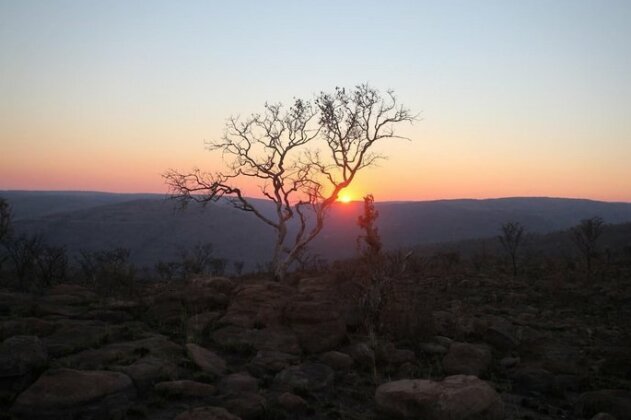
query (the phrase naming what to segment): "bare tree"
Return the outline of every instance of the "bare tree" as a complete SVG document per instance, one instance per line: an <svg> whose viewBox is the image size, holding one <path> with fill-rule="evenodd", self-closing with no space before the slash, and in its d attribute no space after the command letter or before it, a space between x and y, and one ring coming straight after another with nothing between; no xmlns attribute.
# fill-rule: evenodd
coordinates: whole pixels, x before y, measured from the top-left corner
<svg viewBox="0 0 631 420"><path fill-rule="evenodd" d="M585 261L588 274L592 272L593 259L597 256L597 242L603 231L604 225L603 219L599 217L594 217L582 220L579 224L571 229L572 239Z"/></svg>
<svg viewBox="0 0 631 420"><path fill-rule="evenodd" d="M513 275L516 276L518 271L517 262L517 254L521 244L524 231L524 227L517 222L509 222L502 225L501 230L501 234L498 238L505 250L510 256L513 270Z"/></svg>
<svg viewBox="0 0 631 420"><path fill-rule="evenodd" d="M13 238L6 242L6 246L9 258L13 265L20 287L26 290L27 286L26 281L28 277L34 276L38 260L42 251L43 245L43 241L41 235L36 235L30 236L23 235Z"/></svg>
<svg viewBox="0 0 631 420"><path fill-rule="evenodd" d="M406 108L399 105L393 92L389 91L384 95L366 85L360 85L351 90L336 88L333 93L320 93L313 102L297 98L287 110L280 104L266 104L263 112L246 118L232 117L228 120L222 140L208 143L209 150L222 150L227 169L211 174L196 170L186 174L171 170L163 175L173 198L183 201L211 202L227 197L234 207L253 214L276 231L276 238L272 261L274 276L279 280L284 277L291 264L303 254L308 244L321 232L328 209L334 204L340 192L351 184L360 170L375 163L380 157L371 150L376 143L402 137L395 135L394 128L398 123L415 121L415 116ZM239 183L248 177L261 183L261 191L274 205L274 215L266 214L244 195ZM289 227L291 222L295 222L296 232L290 235Z"/></svg>
<svg viewBox="0 0 631 420"><path fill-rule="evenodd" d="M11 227L12 217L10 207L6 199L0 197L0 242L4 241L10 236L11 232Z"/></svg>

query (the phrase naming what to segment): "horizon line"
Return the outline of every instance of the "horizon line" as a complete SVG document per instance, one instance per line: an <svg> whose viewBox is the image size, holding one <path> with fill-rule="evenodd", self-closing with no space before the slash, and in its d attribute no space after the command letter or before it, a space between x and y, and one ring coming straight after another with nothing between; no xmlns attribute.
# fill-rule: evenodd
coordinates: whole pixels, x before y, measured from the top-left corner
<svg viewBox="0 0 631 420"><path fill-rule="evenodd" d="M475 201L511 199L556 199L577 200L598 202L613 203L631 204L631 201L607 200L582 197L553 196L537 195L532 196L520 195L514 196L489 197L477 198L466 197L454 198L415 199L376 200L377 203L404 203L427 202L468 200ZM123 195L148 195L169 197L169 193L145 192L122 192L110 191L88 190L60 190L18 189L0 189L0 194L4 192L31 193L55 193L100 194ZM258 200L269 201L266 197L250 197L245 198ZM360 203L364 200L358 199L343 204Z"/></svg>

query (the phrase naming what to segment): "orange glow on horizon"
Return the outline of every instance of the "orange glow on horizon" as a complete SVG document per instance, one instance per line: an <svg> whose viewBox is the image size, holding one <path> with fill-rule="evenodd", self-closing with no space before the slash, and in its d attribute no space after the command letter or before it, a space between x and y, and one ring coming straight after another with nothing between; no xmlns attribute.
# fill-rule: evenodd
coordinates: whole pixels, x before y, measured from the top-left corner
<svg viewBox="0 0 631 420"><path fill-rule="evenodd" d="M346 204L350 203L352 200L352 196L348 193L342 193L338 196L337 200L338 202Z"/></svg>

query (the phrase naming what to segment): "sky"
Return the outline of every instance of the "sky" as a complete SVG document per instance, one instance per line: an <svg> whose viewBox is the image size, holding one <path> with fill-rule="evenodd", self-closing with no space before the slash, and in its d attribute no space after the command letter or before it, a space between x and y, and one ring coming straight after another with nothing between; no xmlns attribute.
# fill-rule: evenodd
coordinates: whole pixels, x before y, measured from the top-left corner
<svg viewBox="0 0 631 420"><path fill-rule="evenodd" d="M266 102L290 102L293 97L311 97L318 92L365 82L380 90L393 89L402 102L422 118L398 133L411 138L382 145L379 150L389 159L362 172L348 192L355 199L371 192L377 201L518 196L574 197L631 202L631 1L508 1L238 1L114 1L0 0L0 189L167 192L161 174L170 169L185 171L195 167L212 172L222 167L221 153L206 150L203 142L220 138L227 117L260 111ZM256 196L256 189L250 185L245 191Z"/></svg>

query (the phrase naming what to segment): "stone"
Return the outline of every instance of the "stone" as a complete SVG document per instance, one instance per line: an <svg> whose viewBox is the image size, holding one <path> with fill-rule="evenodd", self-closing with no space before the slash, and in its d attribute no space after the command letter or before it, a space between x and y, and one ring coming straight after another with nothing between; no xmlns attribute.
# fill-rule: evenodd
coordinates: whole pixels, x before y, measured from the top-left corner
<svg viewBox="0 0 631 420"><path fill-rule="evenodd" d="M226 362L220 357L213 352L202 347L192 343L186 344L187 354L196 365L202 370L215 376L220 376L226 371Z"/></svg>
<svg viewBox="0 0 631 420"><path fill-rule="evenodd" d="M16 335L30 335L42 337L52 334L57 327L56 323L51 321L32 317L25 318L22 318L7 320L0 322L0 341Z"/></svg>
<svg viewBox="0 0 631 420"><path fill-rule="evenodd" d="M320 357L320 361L321 361L335 370L345 371L351 368L354 362L352 358L347 354L341 352L335 351L328 351L330 352L323 353Z"/></svg>
<svg viewBox="0 0 631 420"><path fill-rule="evenodd" d="M197 408L191 409L181 413L177 416L176 416L174 420L241 420L241 418L232 414L224 408L218 407L199 407Z"/></svg>
<svg viewBox="0 0 631 420"><path fill-rule="evenodd" d="M272 327L261 329L247 329L236 326L228 326L218 330L213 333L213 341L227 350L231 351L242 352L261 350L279 351L294 354L300 354L301 350L297 336L290 329L283 327Z"/></svg>
<svg viewBox="0 0 631 420"><path fill-rule="evenodd" d="M34 336L14 336L3 341L0 345L0 378L14 377L18 377L30 374L41 370L46 367L48 360L48 355L45 347L38 337Z"/></svg>
<svg viewBox="0 0 631 420"><path fill-rule="evenodd" d="M182 347L161 335L154 335L143 339L110 344L97 349L91 349L58 359L54 362L58 366L92 370L97 369L108 369L119 366L132 364L136 361L145 356L153 356L168 360L172 360L180 357L184 354Z"/></svg>
<svg viewBox="0 0 631 420"><path fill-rule="evenodd" d="M258 380L247 373L233 373L222 378L219 384L220 393L231 394L237 394L245 392L251 392L256 393L258 390Z"/></svg>
<svg viewBox="0 0 631 420"><path fill-rule="evenodd" d="M439 382L420 379L406 379L383 384L378 387L375 394L377 409L384 414L396 418L421 418L425 420L440 420L444 419L459 420L500 420L504 418L503 403L498 393L485 382L474 376L457 375L447 377Z"/></svg>
<svg viewBox="0 0 631 420"><path fill-rule="evenodd" d="M492 355L490 350L487 346L467 343L454 342L450 347L448 352L443 359L443 366L444 370L447 375L455 375L459 374L479 376L483 376L490 366L492 361Z"/></svg>
<svg viewBox="0 0 631 420"><path fill-rule="evenodd" d="M275 387L289 391L315 391L323 389L331 385L334 379L334 372L329 366L319 363L307 362L299 365L286 368L277 374L274 380Z"/></svg>
<svg viewBox="0 0 631 420"><path fill-rule="evenodd" d="M250 284L246 284L236 288L233 292L233 297L224 317L219 321L222 324L239 326L248 329L256 327L264 327L277 326L281 324L281 319L284 308L291 300L295 294L295 289L278 283L269 281Z"/></svg>
<svg viewBox="0 0 631 420"><path fill-rule="evenodd" d="M607 413L613 416L618 420L631 420L631 391L619 389L603 389L605 390L592 391L581 394L576 404L576 413L583 417L589 418L601 412Z"/></svg>
<svg viewBox="0 0 631 420"><path fill-rule="evenodd" d="M85 419L102 418L122 418L131 402L135 397L135 389L131 379L122 373L106 371L82 371L62 368L47 371L32 385L18 396L11 409L11 413L21 418L36 419L79 418Z"/></svg>
<svg viewBox="0 0 631 420"><path fill-rule="evenodd" d="M517 366L520 362L521 361L519 357L505 357L500 360L500 364L503 368L508 369Z"/></svg>
<svg viewBox="0 0 631 420"><path fill-rule="evenodd" d="M10 401L14 399L17 394L27 388L38 376L48 363L48 356L45 348L37 336L14 336L5 340L0 346L0 401Z"/></svg>
<svg viewBox="0 0 631 420"><path fill-rule="evenodd" d="M304 413L307 410L308 406L307 402L301 397L292 393L288 392L284 392L278 397L278 401L279 405L283 407L287 411L291 413L298 414Z"/></svg>
<svg viewBox="0 0 631 420"><path fill-rule="evenodd" d="M340 345L346 337L346 323L344 319L333 302L303 301L295 301L288 304L285 309L284 316L290 327L296 334L303 350L308 353L318 353L334 349Z"/></svg>
<svg viewBox="0 0 631 420"><path fill-rule="evenodd" d="M300 359L298 356L273 350L260 350L255 356L247 367L248 371L254 375L259 377L268 374L274 374L282 370L291 365L299 363Z"/></svg>
<svg viewBox="0 0 631 420"><path fill-rule="evenodd" d="M514 328L510 320L501 317L490 317L487 321L487 327L484 333L484 341L501 351L509 351L516 347L519 344L515 336Z"/></svg>
<svg viewBox="0 0 631 420"><path fill-rule="evenodd" d="M204 287L212 289L217 292L227 295L231 294L235 288L237 284L234 280L226 277L198 277L191 280L192 285Z"/></svg>
<svg viewBox="0 0 631 420"><path fill-rule="evenodd" d="M267 401L262 395L252 392L244 392L237 394L231 394L222 404L227 410L245 420L258 419L262 416L265 411Z"/></svg>
<svg viewBox="0 0 631 420"><path fill-rule="evenodd" d="M343 351L351 356L357 365L361 366L365 368L372 368L375 363L375 353L369 345L365 343L360 342L358 343L354 343L344 348Z"/></svg>
<svg viewBox="0 0 631 420"><path fill-rule="evenodd" d="M514 390L519 392L526 393L535 392L537 393L548 394L556 391L556 383L554 375L550 372L540 367L526 366L520 366L510 373Z"/></svg>
<svg viewBox="0 0 631 420"><path fill-rule="evenodd" d="M58 357L78 352L86 349L98 347L105 343L111 330L108 326L90 321L70 321L62 324L54 333L43 339L48 352L51 356Z"/></svg>
<svg viewBox="0 0 631 420"><path fill-rule="evenodd" d="M207 332L214 322L218 320L221 316L221 312L214 311L212 312L204 312L190 317L187 323L187 337L190 341L192 339L204 337Z"/></svg>
<svg viewBox="0 0 631 420"><path fill-rule="evenodd" d="M144 392L152 388L155 383L176 377L178 369L176 365L172 362L152 356L145 356L128 366L117 369L128 375L133 381L139 391Z"/></svg>
<svg viewBox="0 0 631 420"><path fill-rule="evenodd" d="M216 386L200 382L189 380L176 380L174 381L166 381L155 384L154 389L157 392L166 396L176 398L180 397L189 398L204 398L216 393Z"/></svg>
<svg viewBox="0 0 631 420"><path fill-rule="evenodd" d="M447 353L448 352L448 348L440 344L436 343L428 342L424 342L419 345L420 350L429 355L443 355Z"/></svg>

